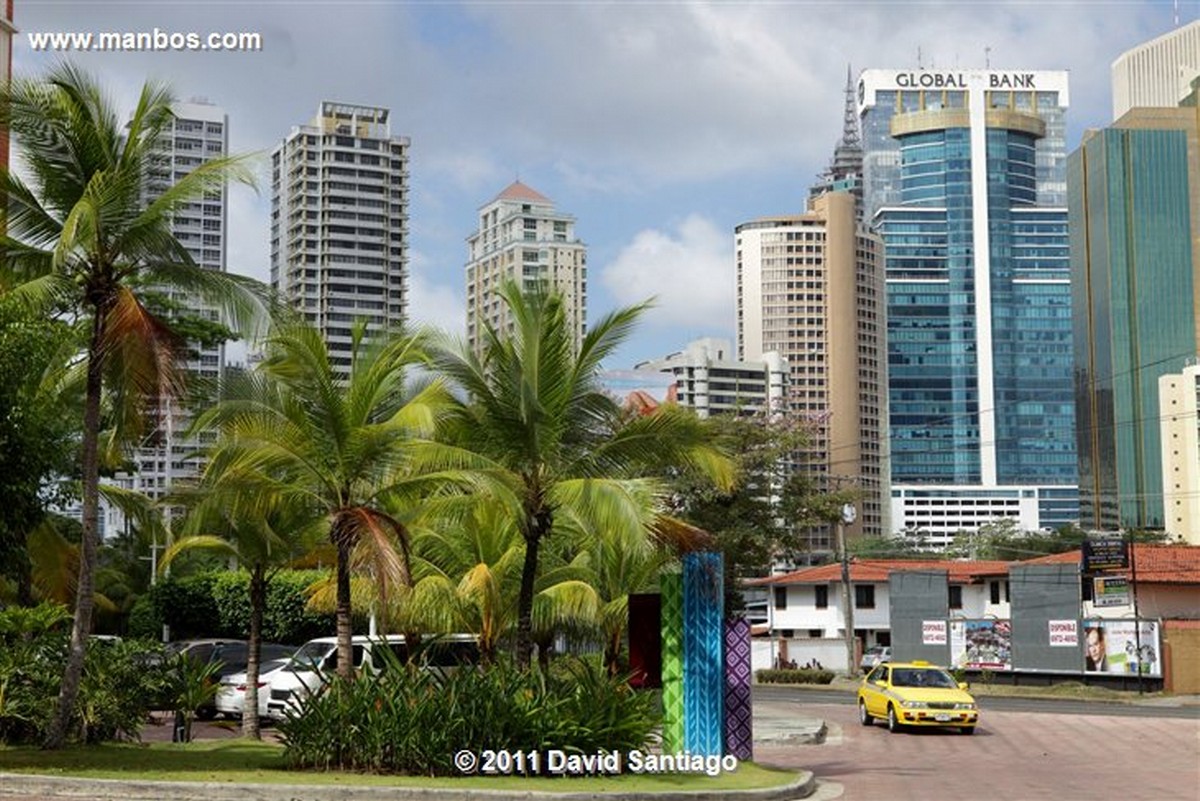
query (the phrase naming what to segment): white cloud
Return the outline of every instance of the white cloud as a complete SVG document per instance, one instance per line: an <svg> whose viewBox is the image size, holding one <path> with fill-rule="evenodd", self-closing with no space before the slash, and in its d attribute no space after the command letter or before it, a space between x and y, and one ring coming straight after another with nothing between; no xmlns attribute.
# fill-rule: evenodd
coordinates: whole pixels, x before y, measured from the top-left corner
<svg viewBox="0 0 1200 801"><path fill-rule="evenodd" d="M432 281L428 278L429 268L428 260L420 252L410 251L409 298L409 318L412 323L430 325L457 337L464 336L466 331L465 312L465 300L458 288Z"/></svg>
<svg viewBox="0 0 1200 801"><path fill-rule="evenodd" d="M601 282L621 305L636 303L655 296L655 306L644 321L651 327L682 327L688 330L700 328L728 330L732 323L735 287L731 235L700 215L691 214L670 231L647 229L639 232L601 272Z"/></svg>

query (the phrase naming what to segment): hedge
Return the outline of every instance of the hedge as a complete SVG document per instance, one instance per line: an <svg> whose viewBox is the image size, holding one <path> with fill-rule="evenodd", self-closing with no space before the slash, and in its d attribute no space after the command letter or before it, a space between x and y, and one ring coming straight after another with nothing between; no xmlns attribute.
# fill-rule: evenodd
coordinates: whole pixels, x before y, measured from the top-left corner
<svg viewBox="0 0 1200 801"><path fill-rule="evenodd" d="M171 577L156 584L148 594L150 609L138 609L138 627L151 629L164 623L169 626L173 639L189 639L205 637L247 638L249 628L249 574L244 571L220 571L179 578ZM326 576L321 570L302 571L281 571L272 577L268 586L263 628L263 641L293 644L299 644L315 637L332 636L335 630L334 614L316 614L306 610L306 590L313 582Z"/></svg>
<svg viewBox="0 0 1200 801"><path fill-rule="evenodd" d="M830 684L835 676L833 671L821 669L761 669L756 672L756 679L758 683L763 684L775 683L782 684Z"/></svg>

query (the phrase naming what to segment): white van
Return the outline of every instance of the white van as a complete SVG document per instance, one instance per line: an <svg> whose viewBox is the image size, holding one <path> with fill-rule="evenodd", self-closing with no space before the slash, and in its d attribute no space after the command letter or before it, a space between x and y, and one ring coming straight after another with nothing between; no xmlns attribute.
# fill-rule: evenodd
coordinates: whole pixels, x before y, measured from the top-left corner
<svg viewBox="0 0 1200 801"><path fill-rule="evenodd" d="M302 646L285 666L271 673L266 711L267 718L278 720L285 718L288 709L299 710L305 698L318 691L337 670L337 637L324 637L311 640ZM422 665L449 671L463 664L476 664L479 659L478 641L476 635L464 634L430 635L421 645ZM355 669L373 671L387 664L376 654L380 648L388 648L402 663L408 660L408 649L404 635L373 636L356 636L352 637L352 658Z"/></svg>

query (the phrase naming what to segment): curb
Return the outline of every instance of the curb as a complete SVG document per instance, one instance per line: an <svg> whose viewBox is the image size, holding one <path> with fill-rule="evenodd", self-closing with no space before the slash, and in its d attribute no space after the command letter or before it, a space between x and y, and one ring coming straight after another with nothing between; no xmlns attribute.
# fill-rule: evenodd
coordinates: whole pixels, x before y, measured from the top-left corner
<svg viewBox="0 0 1200 801"><path fill-rule="evenodd" d="M10 795L102 801L159 801L168 797L174 801L378 801L383 798L392 801L734 801L790 801L811 796L818 786L812 771L800 771L797 779L789 784L763 789L722 791L612 792L554 792L380 786L239 784L207 782L173 782L59 777L30 774L0 773L0 799Z"/></svg>

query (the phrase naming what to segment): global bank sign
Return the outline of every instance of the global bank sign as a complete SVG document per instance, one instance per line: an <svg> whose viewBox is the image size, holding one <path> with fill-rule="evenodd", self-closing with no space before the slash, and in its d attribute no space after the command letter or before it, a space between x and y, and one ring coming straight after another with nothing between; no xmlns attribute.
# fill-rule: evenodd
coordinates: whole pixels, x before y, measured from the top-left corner
<svg viewBox="0 0 1200 801"><path fill-rule="evenodd" d="M897 73L894 78L895 88L910 89L966 89L968 85L967 79L968 73L960 72L942 72L921 71ZM985 85L990 89L1023 89L1034 90L1038 88L1036 84L1036 72L988 72L979 74L986 79Z"/></svg>

